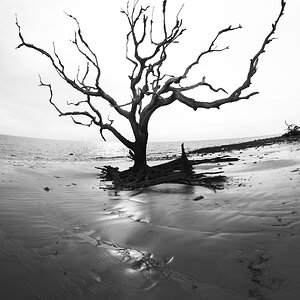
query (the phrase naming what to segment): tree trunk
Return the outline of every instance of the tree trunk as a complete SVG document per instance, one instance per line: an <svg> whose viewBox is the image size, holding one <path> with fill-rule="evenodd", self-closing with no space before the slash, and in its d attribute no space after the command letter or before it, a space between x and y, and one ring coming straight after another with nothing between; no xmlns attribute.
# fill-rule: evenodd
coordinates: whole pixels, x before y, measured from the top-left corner
<svg viewBox="0 0 300 300"><path fill-rule="evenodd" d="M145 170L147 167L147 161L146 157L147 147L148 137L148 133L146 132L139 131L139 132L136 136L136 141L134 147L133 154L134 164L133 168L137 170Z"/></svg>

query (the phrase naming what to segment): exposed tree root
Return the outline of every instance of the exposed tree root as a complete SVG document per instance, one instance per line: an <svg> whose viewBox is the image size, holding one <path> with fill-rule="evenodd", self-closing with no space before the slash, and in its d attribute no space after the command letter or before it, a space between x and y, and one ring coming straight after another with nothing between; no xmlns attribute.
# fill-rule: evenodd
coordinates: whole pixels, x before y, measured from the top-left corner
<svg viewBox="0 0 300 300"><path fill-rule="evenodd" d="M195 173L193 166L205 163L213 163L237 161L239 159L226 156L209 159L195 160L188 160L183 145L182 146L182 150L181 157L166 163L151 167L147 166L143 168L139 169L130 168L121 172L120 169L109 166L101 167L102 174L100 175L103 180L113 182L113 188L118 189L132 189L143 188L164 183L178 183L190 185L198 185L207 187L215 190L224 188L224 184L226 181L226 176L220 175L224 171L215 172Z"/></svg>

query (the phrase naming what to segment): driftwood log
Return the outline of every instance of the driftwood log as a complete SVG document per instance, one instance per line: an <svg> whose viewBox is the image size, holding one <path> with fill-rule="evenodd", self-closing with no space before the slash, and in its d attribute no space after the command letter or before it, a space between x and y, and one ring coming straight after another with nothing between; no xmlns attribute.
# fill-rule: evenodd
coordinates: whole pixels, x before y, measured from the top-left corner
<svg viewBox="0 0 300 300"><path fill-rule="evenodd" d="M285 120L285 123L287 127L286 132L283 136L284 137L289 137L300 136L300 127L298 125L294 124L288 124Z"/></svg>
<svg viewBox="0 0 300 300"><path fill-rule="evenodd" d="M196 173L194 170L193 166L206 163L215 163L236 161L239 159L225 156L210 159L192 160L188 160L183 143L181 149L181 156L174 160L158 165L141 169L130 168L120 172L118 167L106 166L99 168L102 172L100 176L102 180L113 182L113 188L118 189L132 189L143 188L164 183L177 183L191 185L199 185L214 189L222 189L226 180L226 176L220 175L223 171L214 172Z"/></svg>

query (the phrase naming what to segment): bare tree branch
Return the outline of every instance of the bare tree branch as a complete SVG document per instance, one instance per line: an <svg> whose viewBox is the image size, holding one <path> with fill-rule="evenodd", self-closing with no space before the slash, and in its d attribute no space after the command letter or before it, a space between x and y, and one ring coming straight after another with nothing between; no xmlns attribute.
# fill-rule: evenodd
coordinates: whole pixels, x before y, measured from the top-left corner
<svg viewBox="0 0 300 300"><path fill-rule="evenodd" d="M177 89L177 90L181 92L191 90L196 88L200 86L205 86L209 87L210 90L217 93L218 92L222 91L223 92L227 94L229 93L225 90L225 89L221 87L219 88L215 88L210 84L206 82L202 81L201 82L191 85L185 87L181 87Z"/></svg>
<svg viewBox="0 0 300 300"><path fill-rule="evenodd" d="M214 92L222 91L228 94L224 88L215 89L213 86L203 81L189 86L183 87L180 86L181 80L186 78L192 67L199 63L200 59L206 54L214 52L220 52L228 49L228 47L222 48L216 48L215 44L217 40L222 34L235 30L240 29L241 25L234 27L230 26L218 32L218 33L211 43L208 49L200 54L194 62L189 65L181 76L173 76L166 81L158 91L149 91L148 94L152 96L152 100L142 111L140 121L143 127L147 127L150 118L154 111L160 107L168 105L172 103L176 100L196 110L199 108L204 108L208 109L213 108L220 108L220 106L225 104L240 101L238 100L248 99L259 93L254 91L244 95L241 94L251 85L251 78L255 75L259 58L261 54L265 52L265 47L275 38L272 38L276 30L279 21L283 14L286 3L282 0L281 3L281 9L278 16L269 33L264 40L260 49L259 50L250 61L249 69L245 81L238 87L227 97L221 98L210 102L204 101L196 101L195 99L185 96L182 92L189 90L194 89L200 86L207 86ZM163 97L163 94L171 92L172 94L167 97Z"/></svg>
<svg viewBox="0 0 300 300"><path fill-rule="evenodd" d="M127 35L126 52L126 57L134 66L131 74L129 77L131 81L131 89L133 94L134 104L133 102L132 113L150 88L149 85L151 83L152 89L158 90L159 82L164 75L161 75L160 69L167 56L166 53L166 48L177 40L177 38L186 30L181 28L182 20L177 19L182 8L178 11L176 22L168 34L166 22L166 7L167 1L163 0L163 28L164 38L159 42L153 42L153 16L150 22L150 41L155 46L151 54L144 56L139 52L139 47L145 40L147 29L147 25L149 18L146 14L150 6L145 7L141 6L139 12L135 15L138 1L134 1L131 13L129 7L129 1L127 4L127 10L122 10L121 12L126 15L130 28L130 30ZM130 40L132 40L134 49L134 58L129 57L128 52ZM140 23L142 27L142 35L140 39L136 36L136 28ZM137 86L143 79L144 83L141 87ZM153 77L150 83L150 75ZM149 62L154 59L155 61Z"/></svg>
<svg viewBox="0 0 300 300"><path fill-rule="evenodd" d="M58 108L54 102L52 102L53 94L53 92L51 84L47 84L43 83L41 77L39 73L39 79L40 83L39 86L44 86L48 87L50 95L49 101L51 105L53 105L56 110L58 111L59 115L63 114L62 113L60 109Z"/></svg>
<svg viewBox="0 0 300 300"><path fill-rule="evenodd" d="M90 123L83 123L75 120L73 116L71 116L72 119L75 124L80 125L86 126L89 127L93 124L93 122L91 119Z"/></svg>
<svg viewBox="0 0 300 300"><path fill-rule="evenodd" d="M64 112L58 108L58 106L52 101L53 99L53 92L51 84L47 84L43 83L41 78L39 75L40 82L39 86L43 86L48 87L50 95L49 100L49 101L59 113L59 116L71 116L72 119L75 124L86 126L90 127L93 123L94 124L100 127L100 133L103 139L105 140L104 136L102 131L106 129L110 131L127 147L131 149L133 148L133 143L127 139L112 126L112 122L110 120L110 124L106 124L102 122L102 117L99 111L92 105L91 100L89 95L87 95L87 100L81 101L77 103L68 103L77 106L81 103L86 102L92 110L97 115L98 119L90 113L86 111L70 111ZM90 119L90 123L85 123L78 121L74 120L74 116L84 116Z"/></svg>
<svg viewBox="0 0 300 300"><path fill-rule="evenodd" d="M96 77L95 81L95 85L98 90L100 89L99 82L99 81L101 74L101 70L99 66L98 59L96 55L91 49L87 42L86 41L83 37L81 32L81 28L79 23L77 19L73 16L65 12L65 14L76 22L78 27L77 32L75 35L74 41L72 41L76 46L78 51L87 59L87 61L92 63L96 69L97 74ZM86 54L84 50L82 50L79 44L77 39L77 35L78 34L80 41L83 45L84 45L86 50L92 55L92 59L89 54ZM83 83L89 71L89 69L87 66L87 71L82 81Z"/></svg>
<svg viewBox="0 0 300 300"><path fill-rule="evenodd" d="M118 106L117 102L108 94L103 91L103 89L98 86L92 87L84 85L79 85L72 79L67 76L65 72L65 68L54 47L54 55L58 61L58 64L54 59L51 54L43 49L32 44L27 43L24 38L21 32L21 28L18 22L17 15L16 18L16 25L17 25L21 42L16 48L18 49L22 47L25 47L33 49L38 52L47 57L51 61L52 65L59 75L64 80L75 89L83 94L91 96L100 97L107 101L111 105L115 108L118 113L128 119L129 112L125 110ZM96 86L99 79L100 71L96 75Z"/></svg>
<svg viewBox="0 0 300 300"><path fill-rule="evenodd" d="M66 15L72 19L77 23L78 28L77 32L80 39L80 40L87 50L92 54L93 58L93 59L90 58L88 54L83 54L88 60L94 64L94 65L98 70L101 75L100 67L99 69L98 59L96 55L91 49L88 44L83 37L81 32L81 28L79 23L77 19L73 16L65 12ZM77 42L77 36L75 33L75 38L78 48L79 46Z"/></svg>
<svg viewBox="0 0 300 300"><path fill-rule="evenodd" d="M199 86L208 86L211 90L215 92L222 91L227 93L223 88L215 89L209 84L204 82L201 82L184 88L180 87L172 87L171 85L174 83L179 84L182 79L186 78L189 72L194 65L198 64L202 56L213 52L226 50L228 47L220 49L214 47L216 41L221 34L241 28L241 26L235 27L229 27L219 31L207 50L201 53L193 63L188 66L182 76L170 78L161 89L157 94L160 94L171 91L173 92L173 96L168 98L166 101L162 101L159 105L165 105L169 104L173 102L175 98L180 102L196 110L198 108L220 108L221 105L238 101L243 99L247 99L259 93L257 92L252 92L243 96L242 92L248 88L251 84L251 79L255 74L257 70L258 61L261 54L265 52L265 47L275 38L272 38L276 30L279 21L283 14L286 3L282 0L281 5L281 9L279 14L275 22L272 26L271 30L264 40L260 49L259 50L250 61L249 69L247 75L246 79L241 86L237 87L228 97L215 100L211 102L201 101L197 101L182 94L183 91L189 90L195 88Z"/></svg>
<svg viewBox="0 0 300 300"><path fill-rule="evenodd" d="M67 105L71 105L78 106L83 103L87 103L87 100L81 100L83 101L75 102L68 102L67 100Z"/></svg>
<svg viewBox="0 0 300 300"><path fill-rule="evenodd" d="M74 111L62 112L54 102L52 101L53 97L53 92L51 84L47 84L43 83L41 77L40 78L40 82L39 86L44 86L49 88L49 90L50 96L49 101L55 108L59 113L59 116L69 116L80 115L85 116L91 119L93 123L98 124L98 123L95 117L90 114L89 112L85 111Z"/></svg>
<svg viewBox="0 0 300 300"><path fill-rule="evenodd" d="M203 108L207 109L214 108L220 108L221 105L238 101L244 99L248 99L253 96L259 93L257 92L253 92L249 94L244 96L240 96L237 98L231 97L223 98L210 102L201 101L197 101L182 94L180 91L176 90L174 93L175 98L180 102L196 110L199 108ZM165 103L162 105L167 105L170 103Z"/></svg>
<svg viewBox="0 0 300 300"><path fill-rule="evenodd" d="M192 68L193 66L197 65L202 57L207 54L215 52L221 52L226 50L229 49L229 46L228 46L224 48L217 48L217 46L215 46L215 44L217 40L222 34L239 29L243 28L242 27L240 24L239 26L235 27L230 26L226 28L219 31L216 36L211 43L208 49L207 50L200 53L196 60L187 67L182 76L182 78L186 78L189 72Z"/></svg>

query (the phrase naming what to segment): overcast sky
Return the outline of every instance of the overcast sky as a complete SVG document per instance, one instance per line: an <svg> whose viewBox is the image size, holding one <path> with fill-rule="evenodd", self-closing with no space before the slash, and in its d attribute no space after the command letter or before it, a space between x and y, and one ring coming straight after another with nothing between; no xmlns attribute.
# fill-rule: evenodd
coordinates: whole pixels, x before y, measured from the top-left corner
<svg viewBox="0 0 300 300"><path fill-rule="evenodd" d="M69 88L53 70L48 60L40 54L26 48L14 49L19 43L15 17L16 12L26 41L51 51L54 40L58 52L68 68L67 72L74 77L80 62L76 50L69 40L73 38L76 24L63 13L65 11L77 17L81 25L82 31L92 49L97 53L102 71L101 84L104 90L122 103L130 100L129 84L130 64L125 58L125 45L128 28L125 16L120 13L120 9L126 7L126 1L120 0L109 1L97 0L78 1L74 0L1 0L0 5L0 134L66 139L100 139L98 127L88 128L74 124L70 118L58 117L57 113L48 101L49 97L48 90L39 86L38 73L42 76L44 82L52 84L54 92L54 101L63 107L65 102L83 100ZM155 112L150 122L150 141L174 141L211 139L280 134L284 132L285 122L300 124L300 98L299 94L300 46L300 0L287 0L286 13L281 20L276 35L277 39L267 46L266 53L260 58L257 75L252 79L253 84L249 91L260 91L259 95L236 103L222 106L220 110L214 109L209 110L199 109L195 112L182 104L176 103ZM168 6L169 10L168 19L171 25L181 4L185 3L182 13L183 25L187 30L180 39L180 43L174 45L169 54L169 61L165 69L166 73L177 75L181 74L185 67L194 60L201 51L206 50L216 33L221 29L229 26L241 24L244 28L225 35L218 43L219 47L230 46L230 50L209 55L203 62L193 69L192 75L198 81L205 75L208 81L215 86L231 91L245 80L250 59L257 51L270 30L272 22L277 18L280 8L280 0L169 0ZM118 129L130 137L130 131L126 123L122 121L117 122L117 117L111 110L104 108L104 116L115 118ZM156 6L155 15L160 16L162 0L149 0L148 4ZM200 88L193 94L197 100L206 99L206 91Z"/></svg>

